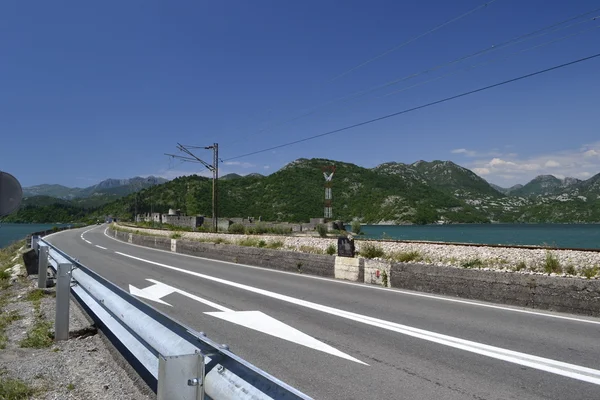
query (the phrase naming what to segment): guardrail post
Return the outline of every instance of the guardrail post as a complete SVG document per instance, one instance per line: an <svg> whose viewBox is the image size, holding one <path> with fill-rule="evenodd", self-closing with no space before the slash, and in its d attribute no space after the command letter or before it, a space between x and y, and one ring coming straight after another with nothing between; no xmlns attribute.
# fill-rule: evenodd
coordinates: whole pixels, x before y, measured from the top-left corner
<svg viewBox="0 0 600 400"><path fill-rule="evenodd" d="M38 252L39 237L37 236L32 236L31 239L31 248Z"/></svg>
<svg viewBox="0 0 600 400"><path fill-rule="evenodd" d="M72 267L72 263L59 263L56 274L57 279L56 286L56 304L55 327L55 341L67 340L69 335L70 294L70 288Z"/></svg>
<svg viewBox="0 0 600 400"><path fill-rule="evenodd" d="M204 400L204 391L205 387L204 383L205 371L204 357L199 351L194 354L178 356L165 356L158 354L159 363L157 393L157 400L166 400L173 399L174 394L177 394L177 399L184 400Z"/></svg>
<svg viewBox="0 0 600 400"><path fill-rule="evenodd" d="M38 251L38 288L43 289L47 288L47 279L48 257L48 246L38 246L39 250Z"/></svg>

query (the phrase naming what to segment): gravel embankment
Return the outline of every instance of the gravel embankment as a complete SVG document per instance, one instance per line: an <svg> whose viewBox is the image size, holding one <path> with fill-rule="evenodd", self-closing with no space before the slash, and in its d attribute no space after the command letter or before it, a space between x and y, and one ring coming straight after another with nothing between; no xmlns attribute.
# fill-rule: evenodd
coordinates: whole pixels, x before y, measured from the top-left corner
<svg viewBox="0 0 600 400"><path fill-rule="evenodd" d="M552 250L505 247L481 247L439 244L357 240L356 247L358 251L367 243L381 248L384 252L386 257L404 255L411 252L419 256L410 262L446 266L463 267L468 266L489 270L510 271L525 273L544 273L549 255L558 262L555 275L569 276L574 275L582 275L585 271L592 276L596 275L600 266L600 252L595 252L568 250ZM337 239L313 237L287 236L218 234L197 232L178 232L182 239L205 241L213 241L220 240L234 244L251 237L268 243L277 242L283 242L283 248L295 251L308 251L317 249L323 252L331 245L337 246ZM125 228L129 231L167 237L172 236L174 232L153 229Z"/></svg>

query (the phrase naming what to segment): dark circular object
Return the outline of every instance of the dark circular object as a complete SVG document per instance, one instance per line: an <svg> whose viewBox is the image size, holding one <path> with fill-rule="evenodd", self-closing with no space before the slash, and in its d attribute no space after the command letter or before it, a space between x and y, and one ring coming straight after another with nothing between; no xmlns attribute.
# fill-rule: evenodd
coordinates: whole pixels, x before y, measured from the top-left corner
<svg viewBox="0 0 600 400"><path fill-rule="evenodd" d="M22 187L15 177L8 173L0 171L0 217L10 214L18 209L22 200Z"/></svg>

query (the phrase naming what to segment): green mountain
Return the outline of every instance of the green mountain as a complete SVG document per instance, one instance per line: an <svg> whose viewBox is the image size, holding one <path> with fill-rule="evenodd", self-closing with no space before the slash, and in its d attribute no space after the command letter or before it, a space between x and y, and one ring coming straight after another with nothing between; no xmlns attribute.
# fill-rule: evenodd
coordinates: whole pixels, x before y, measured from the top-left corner
<svg viewBox="0 0 600 400"><path fill-rule="evenodd" d="M539 177L521 188L515 187L508 189L506 195L469 170L448 161L421 161L411 164L388 162L370 169L347 163L322 159L297 159L269 176L254 174L243 176L233 176L219 181L219 215L223 217L260 217L264 220L298 222L323 215L325 189L324 166L335 165L335 172L331 182L334 218L349 221L356 218L366 223L434 223L442 220L453 223L500 222L600 222L600 174L582 182L574 179L561 180L551 176ZM135 213L166 212L171 208L179 209L189 215L212 215L212 179L195 175L180 178L119 197L123 193L110 193L121 186L99 189L89 197L64 200L40 196L27 198L20 211L8 217L5 221L36 222L65 222L101 219L108 215L131 220Z"/></svg>
<svg viewBox="0 0 600 400"><path fill-rule="evenodd" d="M512 191L509 194L513 196L529 197L534 196L550 196L566 192L570 188L577 187L581 182L580 180L573 178L559 179L552 175L540 175L535 178L520 188Z"/></svg>
<svg viewBox="0 0 600 400"><path fill-rule="evenodd" d="M23 187L23 196L26 197L42 196L46 196L63 199L71 199L76 197L84 189L78 188L70 188L62 185L54 184L44 184L28 187Z"/></svg>
<svg viewBox="0 0 600 400"><path fill-rule="evenodd" d="M506 195L509 195L516 190L520 189L524 186L520 184L517 184L508 188L504 188L490 183L490 186L497 190L499 192Z"/></svg>

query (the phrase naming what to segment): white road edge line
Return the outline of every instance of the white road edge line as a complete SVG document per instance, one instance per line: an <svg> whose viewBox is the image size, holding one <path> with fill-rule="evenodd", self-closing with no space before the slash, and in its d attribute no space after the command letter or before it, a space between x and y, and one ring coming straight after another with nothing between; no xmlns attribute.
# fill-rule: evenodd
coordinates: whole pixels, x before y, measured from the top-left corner
<svg viewBox="0 0 600 400"><path fill-rule="evenodd" d="M282 274L292 275L296 277L319 280L338 284L349 285L366 289L383 291L389 293L393 293L425 298L455 303L506 311L526 314L570 321L600 325L600 321L552 314L537 311L533 311L471 301L438 296L429 294L407 291L395 288L385 288L377 286L321 277L276 270L267 268L206 258L157 249L121 241L107 234L108 227L104 231L104 235L108 238L125 245L161 252L168 254L197 259L206 260L212 262L226 264L232 266L248 268Z"/></svg>
<svg viewBox="0 0 600 400"><path fill-rule="evenodd" d="M92 243L89 241L85 239L84 240L85 242L91 245Z"/></svg>
<svg viewBox="0 0 600 400"><path fill-rule="evenodd" d="M105 250L107 250L107 248L102 246L96 245L95 246L95 247Z"/></svg>
<svg viewBox="0 0 600 400"><path fill-rule="evenodd" d="M204 279L286 302L332 315L403 334L409 336L497 359L552 373L574 379L600 385L600 370L590 368L510 350L433 332L359 314L323 305L238 283L171 266L122 253L116 251L119 255Z"/></svg>

